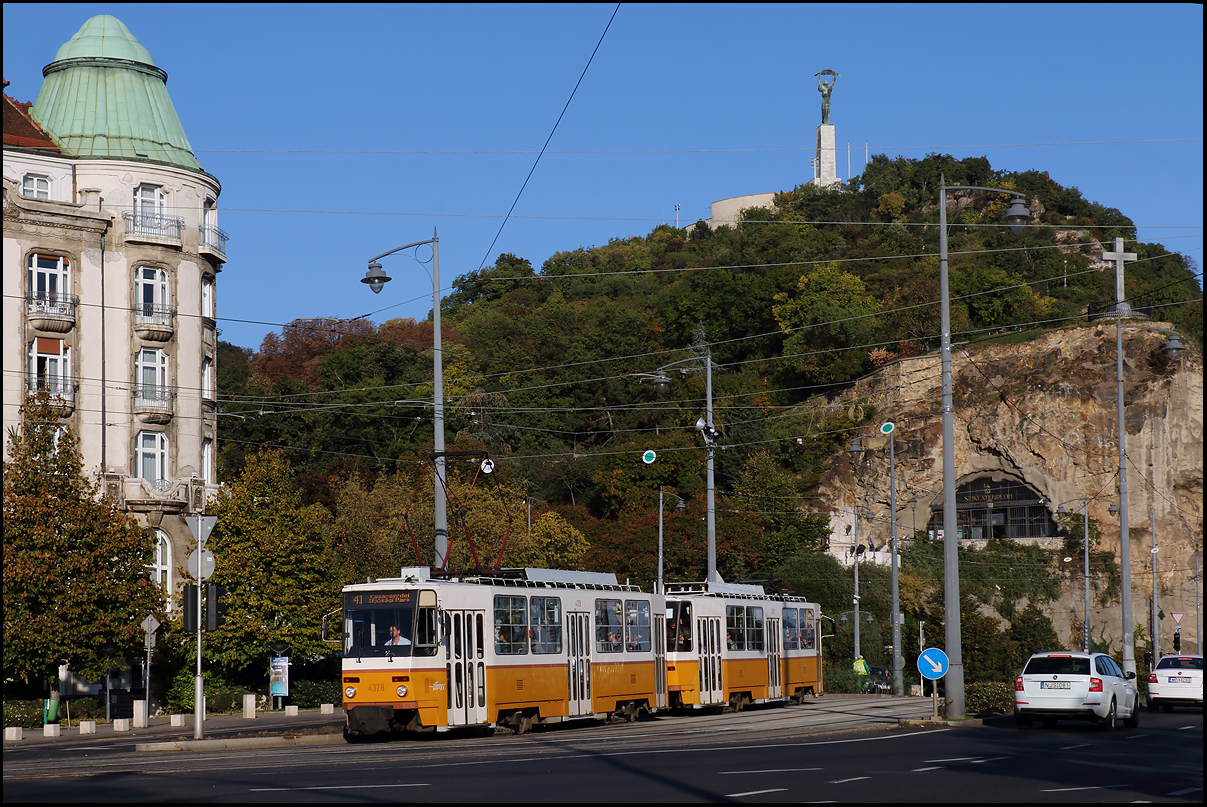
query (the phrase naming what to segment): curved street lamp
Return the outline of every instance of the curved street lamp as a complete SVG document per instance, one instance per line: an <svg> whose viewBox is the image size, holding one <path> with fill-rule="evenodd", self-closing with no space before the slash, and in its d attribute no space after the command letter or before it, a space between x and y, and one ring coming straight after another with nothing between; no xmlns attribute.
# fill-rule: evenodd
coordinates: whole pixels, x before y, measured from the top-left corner
<svg viewBox="0 0 1207 807"><path fill-rule="evenodd" d="M657 594L665 594L663 582L663 508L664 496L668 495L673 497L676 501L675 508L682 513L686 508L686 504L684 500L676 494L665 491L660 485L659 492L658 561Z"/></svg>
<svg viewBox="0 0 1207 807"><path fill-rule="evenodd" d="M947 186L941 173L939 193L942 397L943 509L944 544L945 650L951 664L945 677L948 720L965 718L964 679L961 648L961 638L954 447L954 420L952 404L950 299L948 273L947 196L948 190L976 190L1011 195L1009 211L1002 217L1013 233L1018 233L1034 218L1025 204L1025 194L1016 191L975 186Z"/></svg>
<svg viewBox="0 0 1207 807"><path fill-rule="evenodd" d="M1081 502L1084 516L1084 531L1083 535L1084 553L1084 565L1083 569L1084 581L1083 649L1088 653L1091 648L1089 577L1089 547L1088 524L1088 506L1090 501L1097 500L1092 497L1084 496L1060 503L1057 507L1057 515L1069 513L1064 506L1073 502ZM1112 516L1117 511L1115 503L1111 501L1110 510Z"/></svg>
<svg viewBox="0 0 1207 807"><path fill-rule="evenodd" d="M444 570L448 560L448 546L445 455L440 290L438 244L439 240L434 229L433 238L408 244L383 253L369 260L368 270L361 282L369 286L376 295L391 278L385 274L378 260L398 252L428 244L432 246L433 324L434 414L433 418L434 430L434 533L435 555L433 567ZM412 258L422 265L426 263L413 254Z"/></svg>

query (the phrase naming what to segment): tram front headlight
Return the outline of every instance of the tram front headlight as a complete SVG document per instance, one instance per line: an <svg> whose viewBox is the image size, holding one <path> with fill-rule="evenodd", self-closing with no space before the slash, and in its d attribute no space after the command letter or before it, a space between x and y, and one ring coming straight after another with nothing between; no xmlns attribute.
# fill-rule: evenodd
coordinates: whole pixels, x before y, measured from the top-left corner
<svg viewBox="0 0 1207 807"><path fill-rule="evenodd" d="M408 688L404 685L398 686L396 691L399 698L405 697L408 692Z"/></svg>
<svg viewBox="0 0 1207 807"><path fill-rule="evenodd" d="M345 688L344 694L347 699L353 699L356 694L356 688L351 686Z"/></svg>

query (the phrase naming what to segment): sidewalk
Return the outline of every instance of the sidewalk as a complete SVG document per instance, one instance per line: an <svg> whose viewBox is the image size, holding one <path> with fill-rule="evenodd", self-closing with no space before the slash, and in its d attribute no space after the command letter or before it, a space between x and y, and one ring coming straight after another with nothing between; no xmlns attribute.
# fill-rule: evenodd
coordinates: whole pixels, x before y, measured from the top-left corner
<svg viewBox="0 0 1207 807"><path fill-rule="evenodd" d="M249 737L235 742L241 745L280 744L284 737L325 736L342 743L342 728L346 721L341 705L336 705L333 714L322 714L319 709L300 710L296 716L285 714L283 710L258 711L255 718L243 718L242 713L208 715L203 722L203 742L212 747L210 740L230 738L238 734L252 735L269 734L267 738ZM48 745L71 745L122 742L144 744L162 743L183 748L182 742L194 742L193 714L184 715L184 726L172 726L170 715L151 717L147 728L133 728L128 731L115 731L112 723L97 722L96 733L82 734L78 726L61 726L59 737L46 737L41 729L24 730L22 740L4 740L4 752L21 748ZM270 739L270 743L256 741Z"/></svg>

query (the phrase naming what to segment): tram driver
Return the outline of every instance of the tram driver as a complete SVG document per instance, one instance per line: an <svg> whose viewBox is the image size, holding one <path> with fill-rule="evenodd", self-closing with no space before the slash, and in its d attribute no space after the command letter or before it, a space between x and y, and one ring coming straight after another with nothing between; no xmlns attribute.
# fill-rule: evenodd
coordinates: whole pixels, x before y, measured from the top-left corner
<svg viewBox="0 0 1207 807"><path fill-rule="evenodd" d="M411 641L402 635L397 625L391 624L389 628L390 637L385 643L386 646L409 646Z"/></svg>

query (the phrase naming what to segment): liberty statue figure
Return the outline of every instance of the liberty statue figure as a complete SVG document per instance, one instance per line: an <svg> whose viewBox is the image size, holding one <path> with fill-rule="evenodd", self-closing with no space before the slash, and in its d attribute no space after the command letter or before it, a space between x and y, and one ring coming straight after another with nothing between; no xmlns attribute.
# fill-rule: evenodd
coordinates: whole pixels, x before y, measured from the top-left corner
<svg viewBox="0 0 1207 807"><path fill-rule="evenodd" d="M822 125L829 124L829 119L832 89L839 74L832 70L823 70L814 75L818 78L819 88L823 98L822 105ZM831 77L828 83L821 76L826 76Z"/></svg>

